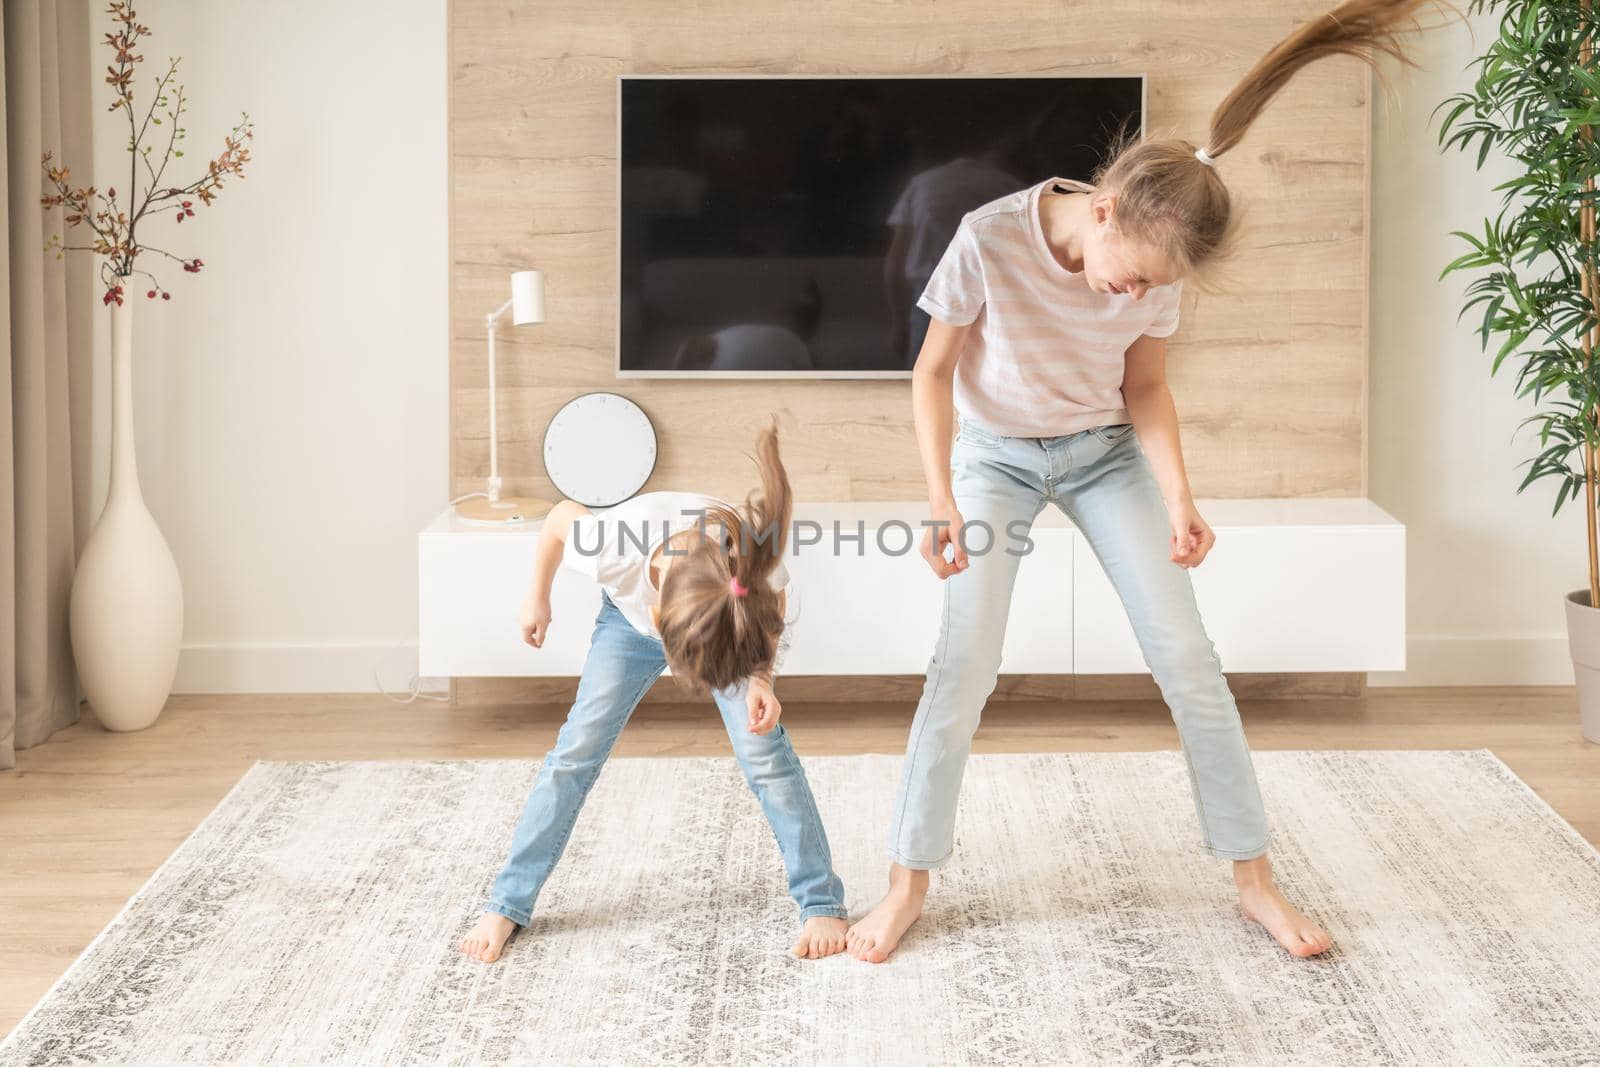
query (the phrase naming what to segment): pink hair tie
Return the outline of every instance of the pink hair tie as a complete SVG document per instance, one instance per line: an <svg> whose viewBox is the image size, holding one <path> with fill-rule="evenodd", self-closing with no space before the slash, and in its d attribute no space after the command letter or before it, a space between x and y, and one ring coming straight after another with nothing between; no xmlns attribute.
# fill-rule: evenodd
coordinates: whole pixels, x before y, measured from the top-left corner
<svg viewBox="0 0 1600 1067"><path fill-rule="evenodd" d="M741 584L736 576L730 577L730 588L733 594L737 598L743 598L748 594L749 589Z"/></svg>

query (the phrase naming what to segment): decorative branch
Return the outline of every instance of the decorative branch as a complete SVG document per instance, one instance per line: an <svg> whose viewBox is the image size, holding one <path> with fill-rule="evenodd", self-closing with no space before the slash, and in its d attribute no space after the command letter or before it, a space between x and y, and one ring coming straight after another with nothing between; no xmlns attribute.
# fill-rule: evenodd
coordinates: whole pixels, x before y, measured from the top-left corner
<svg viewBox="0 0 1600 1067"><path fill-rule="evenodd" d="M151 102L141 122L134 118L132 76L144 57L134 49L141 38L151 35L148 27L138 22L129 0L112 0L107 10L116 24L115 32L105 34L105 42L115 54L105 79L116 95L107 110L125 109L129 125L130 172L126 207L119 207L115 187L100 196L94 186L75 188L70 184L70 168L53 164L53 153L47 149L41 159L47 191L40 198L45 211L63 206L65 227L86 226L94 236L89 245L67 245L60 234L52 231L44 247L61 257L68 251L90 251L102 257L100 265L104 304L123 303L123 280L138 272L152 281L146 297L172 299L152 273L135 268L137 256L156 252L180 263L186 272L198 273L204 264L198 257L187 259L137 240L138 223L152 212L172 215L178 223L195 216L192 197L210 207L228 177L244 178L244 166L250 159L249 142L253 140L253 126L247 112L224 139L224 150L207 164L206 173L186 185L159 188L168 163L185 155L179 146L188 133L181 124L187 100L183 85L174 82L180 60L172 57L166 72L157 79ZM151 146L143 144L151 126L168 125L168 138L158 167L150 163ZM148 178L142 201L137 182L141 160Z"/></svg>

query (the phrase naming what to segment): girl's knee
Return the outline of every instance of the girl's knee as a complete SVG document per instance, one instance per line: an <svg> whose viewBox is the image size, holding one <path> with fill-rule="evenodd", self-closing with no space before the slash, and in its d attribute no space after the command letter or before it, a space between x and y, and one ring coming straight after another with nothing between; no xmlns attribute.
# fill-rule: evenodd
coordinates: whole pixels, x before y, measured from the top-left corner
<svg viewBox="0 0 1600 1067"><path fill-rule="evenodd" d="M765 735L748 734L735 740L735 754L747 781L754 788L798 778L802 773L786 734L780 734L781 724Z"/></svg>
<svg viewBox="0 0 1600 1067"><path fill-rule="evenodd" d="M546 756L546 765L549 770L559 772L592 768L604 762L608 757L615 740L615 734L595 732L582 729L569 729L570 723L559 732L555 745Z"/></svg>
<svg viewBox="0 0 1600 1067"><path fill-rule="evenodd" d="M992 628L964 628L951 630L943 635L930 662L931 683L966 691L985 689L985 695L996 685L1002 661L1003 631L1001 640L996 640ZM1000 627L1004 626L1004 619L998 621Z"/></svg>

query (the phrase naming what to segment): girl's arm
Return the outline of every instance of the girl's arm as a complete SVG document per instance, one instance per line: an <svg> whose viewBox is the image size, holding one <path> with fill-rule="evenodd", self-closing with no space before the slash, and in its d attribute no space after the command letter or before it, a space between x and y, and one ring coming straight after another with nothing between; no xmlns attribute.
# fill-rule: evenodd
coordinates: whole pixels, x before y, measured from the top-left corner
<svg viewBox="0 0 1600 1067"><path fill-rule="evenodd" d="M777 723L781 714L781 705L774 693L774 668L768 667L752 672L746 689L748 720L747 727L751 733L764 734L770 731ZM778 590L778 604L780 614L787 618L786 590Z"/></svg>
<svg viewBox="0 0 1600 1067"><path fill-rule="evenodd" d="M953 375L972 324L955 326L933 317L912 372L914 419L922 464L928 489L933 522L948 524L930 528L923 541L923 556L941 579L966 568L967 560L958 538L962 520L954 499L951 474L951 443L953 427ZM953 560L947 561L943 555L946 544L953 548Z"/></svg>
<svg viewBox="0 0 1600 1067"><path fill-rule="evenodd" d="M550 596L556 571L559 567L573 521L580 516L589 514L587 507L570 500L562 500L555 505L546 516L540 530L535 555L530 588L522 607L520 618L523 640L534 647L542 647L551 619Z"/></svg>
<svg viewBox="0 0 1600 1067"><path fill-rule="evenodd" d="M1145 336L1138 338L1126 352L1122 393L1141 447L1149 459L1168 510L1172 528L1171 559L1182 567L1199 565L1215 541L1215 535L1195 507L1181 451L1178 417L1165 374L1167 339Z"/></svg>

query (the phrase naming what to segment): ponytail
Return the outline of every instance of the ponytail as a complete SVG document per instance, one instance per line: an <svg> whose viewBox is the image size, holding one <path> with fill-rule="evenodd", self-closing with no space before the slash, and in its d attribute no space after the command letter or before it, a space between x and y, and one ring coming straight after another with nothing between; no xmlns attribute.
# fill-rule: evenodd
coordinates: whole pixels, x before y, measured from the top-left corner
<svg viewBox="0 0 1600 1067"><path fill-rule="evenodd" d="M775 424L762 431L757 440L755 456L761 487L747 496L742 508L715 507L706 518L707 529L721 527L717 541L702 539L668 570L661 593L660 628L668 662L680 684L694 691L724 688L774 665L785 623L780 594L768 584L787 547L793 507L792 489L780 455Z"/></svg>
<svg viewBox="0 0 1600 1067"><path fill-rule="evenodd" d="M1335 55L1353 55L1382 73L1374 58L1383 53L1408 66L1417 66L1402 48L1401 35L1420 26L1415 13L1428 6L1459 12L1448 0L1347 0L1294 30L1256 62L1214 110L1204 145L1174 138L1139 140L1136 134L1126 133L1114 144L1109 160L1092 177L1099 190L1117 195L1114 223L1124 237L1151 245L1167 258L1179 275L1201 274L1199 288L1206 288L1202 267L1228 258L1240 230L1230 194L1215 165L1217 159L1236 147L1269 103L1298 71L1316 60Z"/></svg>
<svg viewBox="0 0 1600 1067"><path fill-rule="evenodd" d="M1409 30L1422 28L1414 13L1425 6L1442 6L1438 0L1346 0L1333 9L1306 22L1265 54L1244 76L1213 112L1204 152L1215 159L1235 147L1267 105L1298 71L1319 59L1342 54L1359 58L1383 78L1383 73L1374 56L1385 53L1406 66L1417 67L1401 46L1400 36Z"/></svg>
<svg viewBox="0 0 1600 1067"><path fill-rule="evenodd" d="M744 516L740 516L743 529L732 573L742 586L750 589L764 583L777 566L787 545L793 507L792 490L780 456L775 423L764 430L757 439L755 458L762 488L746 497Z"/></svg>

